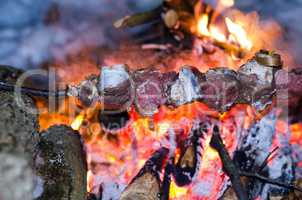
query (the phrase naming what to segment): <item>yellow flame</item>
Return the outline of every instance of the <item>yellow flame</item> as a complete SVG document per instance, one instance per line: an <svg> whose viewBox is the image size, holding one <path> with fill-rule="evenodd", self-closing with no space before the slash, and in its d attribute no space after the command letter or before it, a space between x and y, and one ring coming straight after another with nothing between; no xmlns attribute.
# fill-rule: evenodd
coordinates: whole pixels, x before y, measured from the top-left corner
<svg viewBox="0 0 302 200"><path fill-rule="evenodd" d="M73 122L72 121L71 128L74 130L79 130L81 126L84 119L84 115L80 114L79 114Z"/></svg>
<svg viewBox="0 0 302 200"><path fill-rule="evenodd" d="M223 40L223 42L227 40L225 35L223 34L219 28L213 25L212 24L208 30L209 16L207 14L203 14L198 20L197 25L197 30L199 35L210 37L222 42Z"/></svg>
<svg viewBox="0 0 302 200"><path fill-rule="evenodd" d="M187 194L188 190L188 188L184 187L179 187L173 182L171 182L169 194L170 198L172 199L181 197Z"/></svg>
<svg viewBox="0 0 302 200"><path fill-rule="evenodd" d="M168 122L161 122L157 124L156 131L158 134L158 136L162 136L166 134L171 126L172 125Z"/></svg>
<svg viewBox="0 0 302 200"><path fill-rule="evenodd" d="M214 26L211 26L210 29L210 33L213 38L221 42L225 42L227 40L225 35L219 30L220 29Z"/></svg>
<svg viewBox="0 0 302 200"><path fill-rule="evenodd" d="M225 20L228 30L231 33L230 38L233 39L240 44L241 47L246 49L249 50L251 49L253 45L251 41L248 39L247 34L243 27L241 25L234 22L229 18L227 17L226 16Z"/></svg>
<svg viewBox="0 0 302 200"><path fill-rule="evenodd" d="M197 24L197 28L198 34L205 36L210 36L210 34L207 25L208 27L209 17L207 14L203 14L198 20Z"/></svg>

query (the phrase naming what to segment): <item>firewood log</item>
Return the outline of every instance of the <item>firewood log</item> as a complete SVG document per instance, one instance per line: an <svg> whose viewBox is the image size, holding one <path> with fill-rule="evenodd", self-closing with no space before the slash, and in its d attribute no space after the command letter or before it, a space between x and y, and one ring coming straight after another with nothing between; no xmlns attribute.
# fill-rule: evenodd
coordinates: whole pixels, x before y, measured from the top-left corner
<svg viewBox="0 0 302 200"><path fill-rule="evenodd" d="M120 199L121 200L130 200L134 199L141 200L156 200L160 199L161 193L160 194L161 182L160 177L159 175L163 166L164 159L165 159L168 153L168 149L167 149L163 147L155 152L151 157L150 159L146 161L145 165L143 167L126 188L122 193Z"/></svg>
<svg viewBox="0 0 302 200"><path fill-rule="evenodd" d="M54 199L61 200L69 199L78 200L82 200L86 198L86 193L87 167L86 160L80 136L78 132L73 130L69 127L61 125L51 127L40 134L40 138L35 151L34 159L35 171L41 185L42 191L34 197L38 200Z"/></svg>

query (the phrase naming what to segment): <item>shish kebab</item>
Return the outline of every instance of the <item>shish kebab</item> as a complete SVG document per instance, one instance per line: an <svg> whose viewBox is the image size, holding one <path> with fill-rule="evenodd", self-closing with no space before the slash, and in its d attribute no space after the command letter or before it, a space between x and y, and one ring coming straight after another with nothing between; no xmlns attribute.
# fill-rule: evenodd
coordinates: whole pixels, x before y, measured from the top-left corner
<svg viewBox="0 0 302 200"><path fill-rule="evenodd" d="M83 105L88 106L97 102L102 103L104 111L113 113L127 110L132 104L142 116L151 116L156 113L161 105L167 105L172 107L176 107L196 101L201 101L220 112L224 112L237 103L248 103L258 110L263 110L271 101L273 96L277 90L286 88L291 90L292 81L302 78L302 74L295 72L288 72L282 69L282 61L280 55L269 51L261 50L251 59L239 68L237 72L227 68L214 68L209 70L205 73L201 73L197 68L190 66L184 66L180 68L179 72L174 71L163 73L156 69L150 68L136 70L131 72L127 66L123 64L101 67L100 75L93 75L76 85L68 85L66 89L53 92L29 88L21 87L20 92L35 96L72 96L78 98ZM13 91L15 86L11 84L0 82L0 89L5 90ZM302 85L299 81L295 86L295 90L302 90Z"/></svg>

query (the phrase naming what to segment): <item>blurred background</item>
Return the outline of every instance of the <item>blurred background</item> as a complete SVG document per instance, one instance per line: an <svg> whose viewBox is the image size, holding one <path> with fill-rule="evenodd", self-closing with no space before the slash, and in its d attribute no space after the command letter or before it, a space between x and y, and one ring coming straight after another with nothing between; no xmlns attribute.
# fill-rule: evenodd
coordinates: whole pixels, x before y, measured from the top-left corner
<svg viewBox="0 0 302 200"><path fill-rule="evenodd" d="M35 68L54 60L63 60L70 55L76 54L84 48L106 48L113 49L119 47L122 40L125 41L129 35L133 33L133 30L117 30L113 27L112 23L119 18L131 13L140 11L147 10L160 4L162 0L121 0L117 1L107 0L0 0L0 64L11 65L23 69ZM281 25L284 31L284 36L290 48L290 52L294 57L297 65L302 65L302 36L302 28L300 20L302 16L302 0L236 0L236 7L246 12L257 11L263 19L273 18ZM207 3L215 3L215 0L208 0Z"/></svg>

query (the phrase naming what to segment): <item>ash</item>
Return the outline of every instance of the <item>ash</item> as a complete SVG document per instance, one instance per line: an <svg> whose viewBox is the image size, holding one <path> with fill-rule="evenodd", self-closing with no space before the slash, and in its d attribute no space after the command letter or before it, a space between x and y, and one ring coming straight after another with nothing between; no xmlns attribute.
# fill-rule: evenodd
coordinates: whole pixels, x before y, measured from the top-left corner
<svg viewBox="0 0 302 200"><path fill-rule="evenodd" d="M268 155L270 151L275 131L276 115L274 111L273 111L267 115L260 120L259 123L255 123L250 129L240 142L239 147L234 156L234 160L238 162L239 161L238 165L243 169L249 171L254 170L256 166L260 166Z"/></svg>

